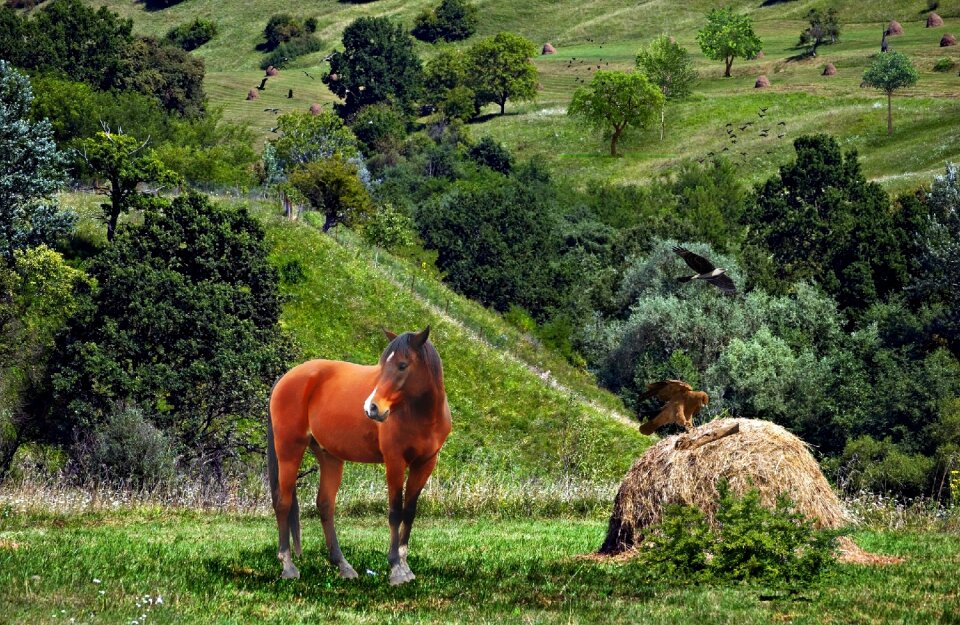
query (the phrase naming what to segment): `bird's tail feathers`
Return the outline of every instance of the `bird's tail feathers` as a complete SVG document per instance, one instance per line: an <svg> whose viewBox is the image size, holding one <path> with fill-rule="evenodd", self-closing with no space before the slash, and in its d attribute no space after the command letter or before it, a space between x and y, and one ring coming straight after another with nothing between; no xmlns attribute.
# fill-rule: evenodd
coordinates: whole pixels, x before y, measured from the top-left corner
<svg viewBox="0 0 960 625"><path fill-rule="evenodd" d="M697 276L683 276L676 278L677 282L688 282L694 279Z"/></svg>

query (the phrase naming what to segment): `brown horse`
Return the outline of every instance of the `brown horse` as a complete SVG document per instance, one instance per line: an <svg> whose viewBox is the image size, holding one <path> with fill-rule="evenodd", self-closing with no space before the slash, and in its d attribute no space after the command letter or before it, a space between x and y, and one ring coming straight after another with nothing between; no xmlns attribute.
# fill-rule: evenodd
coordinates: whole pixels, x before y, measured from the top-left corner
<svg viewBox="0 0 960 625"><path fill-rule="evenodd" d="M298 557L301 552L299 510L296 495L296 479L307 446L315 454L321 471L317 503L330 559L345 579L358 576L340 550L334 525L335 498L342 479L344 461L385 464L391 539L388 555L391 584L401 584L415 578L407 563L407 547L419 496L437 462L437 455L451 430L451 417L444 390L442 366L438 353L428 340L429 326L420 333L386 334L391 341L375 367L328 360L311 360L292 369L279 379L270 395L267 446L271 491L279 532L279 558L283 564L282 578L299 578L290 549L290 537Z"/></svg>

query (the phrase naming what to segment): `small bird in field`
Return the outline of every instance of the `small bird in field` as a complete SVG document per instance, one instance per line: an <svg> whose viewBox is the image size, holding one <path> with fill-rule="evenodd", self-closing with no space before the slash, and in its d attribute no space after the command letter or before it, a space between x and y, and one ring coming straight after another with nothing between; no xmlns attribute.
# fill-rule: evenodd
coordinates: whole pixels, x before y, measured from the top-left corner
<svg viewBox="0 0 960 625"><path fill-rule="evenodd" d="M268 79L267 77L264 77L261 82L258 88L258 90L262 91L265 90Z"/></svg>
<svg viewBox="0 0 960 625"><path fill-rule="evenodd" d="M684 276L676 279L680 282L687 282L695 280L703 280L713 285L726 294L736 294L736 287L730 277L725 274L725 269L715 267L712 262L680 246L674 246L673 251L682 258L687 265L697 273L691 276Z"/></svg>
<svg viewBox="0 0 960 625"><path fill-rule="evenodd" d="M645 393L639 397L641 401L652 397L656 397L665 403L659 413L652 419L641 425L640 432L647 435L651 434L660 427L671 423L675 423L685 428L688 432L693 429L693 419L703 406L709 405L709 396L705 392L693 390L692 386L680 380L665 380L649 384Z"/></svg>

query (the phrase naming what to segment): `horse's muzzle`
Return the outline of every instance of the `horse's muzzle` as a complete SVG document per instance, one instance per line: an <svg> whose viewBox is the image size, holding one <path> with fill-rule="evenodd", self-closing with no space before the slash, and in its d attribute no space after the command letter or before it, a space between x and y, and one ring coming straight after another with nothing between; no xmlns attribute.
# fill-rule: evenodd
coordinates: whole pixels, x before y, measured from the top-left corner
<svg viewBox="0 0 960 625"><path fill-rule="evenodd" d="M383 411L380 411L376 404L371 404L365 408L365 413L367 417L373 420L381 423L385 421L389 413L389 408Z"/></svg>

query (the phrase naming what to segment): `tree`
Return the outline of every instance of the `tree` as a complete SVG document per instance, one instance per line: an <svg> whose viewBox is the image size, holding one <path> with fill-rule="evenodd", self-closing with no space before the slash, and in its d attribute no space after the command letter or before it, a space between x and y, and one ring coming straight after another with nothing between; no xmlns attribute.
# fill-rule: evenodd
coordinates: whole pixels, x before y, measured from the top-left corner
<svg viewBox="0 0 960 625"><path fill-rule="evenodd" d="M280 116L277 121L277 131L281 137L269 141L268 145L278 171L273 175L283 178L297 167L313 161L339 156L347 160L360 156L357 138L338 116L326 108L316 115L304 112L287 113Z"/></svg>
<svg viewBox="0 0 960 625"><path fill-rule="evenodd" d="M821 45L827 45L839 42L840 28L835 9L831 7L824 12L819 9L810 9L806 17L810 25L800 34L800 45L810 45L809 56L816 56L817 48Z"/></svg>
<svg viewBox="0 0 960 625"><path fill-rule="evenodd" d="M281 44L300 37L308 33L304 21L285 13L271 16L264 30L265 47L268 51L276 49Z"/></svg>
<svg viewBox="0 0 960 625"><path fill-rule="evenodd" d="M425 8L415 19L415 23L412 32L413 36L422 41L433 42L442 39L448 41L454 41L466 39L475 33L478 20L476 7L463 0L441 0L440 4L433 9Z"/></svg>
<svg viewBox="0 0 960 625"><path fill-rule="evenodd" d="M781 167L779 173L757 188L755 203L745 212L744 223L750 225L748 244L761 247L760 257L771 259L776 268L760 266L754 268L754 275L775 272L779 277L764 285L770 290L783 290L777 279L792 282L805 280L817 283L836 298L841 308L860 311L900 290L907 281L906 264L902 249L904 244L893 220L889 197L877 183L869 182L863 177L855 150L843 154L836 140L826 135L801 136L794 142L796 160Z"/></svg>
<svg viewBox="0 0 960 625"><path fill-rule="evenodd" d="M151 183L162 187L178 184L180 180L178 175L165 167L152 150L147 148L148 140L142 142L131 135L101 131L93 138L81 140L77 144L78 165L90 176L104 179L111 185L108 191L110 202L101 204L109 242L114 240L119 216L144 205L147 196L138 189L140 184Z"/></svg>
<svg viewBox="0 0 960 625"><path fill-rule="evenodd" d="M887 131L889 136L893 134L892 115L892 95L897 90L914 85L920 76L908 57L898 52L889 52L877 55L872 63L864 73L863 80L867 84L886 93L888 100Z"/></svg>
<svg viewBox="0 0 960 625"><path fill-rule="evenodd" d="M138 92L157 98L165 109L184 117L196 118L204 115L206 98L203 86L205 67L202 59L189 54L179 47L167 44L151 37L140 37L132 44L129 51L128 71L119 84L122 88Z"/></svg>
<svg viewBox="0 0 960 625"><path fill-rule="evenodd" d="M588 125L612 131L610 148L611 156L617 156L617 142L628 127L641 128L646 126L663 106L664 94L642 74L601 70L597 70L589 86L578 88L574 94L568 109L568 115L579 117Z"/></svg>
<svg viewBox="0 0 960 625"><path fill-rule="evenodd" d="M330 72L321 79L339 97L346 102L338 107L344 116L349 116L364 106L384 102L392 104L407 113L411 113L422 91L422 68L411 38L400 24L395 24L387 18L360 17L345 28L342 39L344 50L335 52L330 57Z"/></svg>
<svg viewBox="0 0 960 625"><path fill-rule="evenodd" d="M723 60L725 64L724 77L730 77L733 60L738 57L747 59L753 57L762 49L762 43L753 30L752 19L747 15L735 14L732 8L714 8L707 15L707 24L697 34L697 41L706 57L713 60Z"/></svg>
<svg viewBox="0 0 960 625"><path fill-rule="evenodd" d="M62 186L65 180L64 160L54 141L51 125L47 120L32 122L29 118L33 98L30 80L5 61L0 60L0 160L0 257L8 266L14 263L16 250L44 243L52 244L70 231L75 220L75 214L59 210L54 195Z"/></svg>
<svg viewBox="0 0 960 625"><path fill-rule="evenodd" d="M290 184L305 197L313 209L324 214L323 232L327 232L332 226L342 223L352 225L362 222L373 209L373 203L369 193L359 179L357 166L338 157L334 157L310 162L294 170L290 176Z"/></svg>
<svg viewBox="0 0 960 625"><path fill-rule="evenodd" d="M660 36L653 41L648 48L640 51L636 58L637 69L645 74L662 92L666 101L674 101L683 99L689 96L698 77L689 53L674 40L666 36ZM665 106L661 106L660 139L663 140L665 121Z"/></svg>
<svg viewBox="0 0 960 625"><path fill-rule="evenodd" d="M467 57L463 52L457 49L448 48L441 51L428 61L424 69L424 98L426 102L442 112L447 119L458 119L466 121L475 116L479 111L476 94L467 84Z"/></svg>
<svg viewBox="0 0 960 625"><path fill-rule="evenodd" d="M107 433L123 405L137 407L146 421L173 442L183 461L216 473L228 458L238 454L260 428L270 386L292 358L293 348L278 324L281 307L277 273L268 260L269 249L261 223L245 210L212 203L206 196L191 193L145 210L143 225L121 228L114 243L95 258L88 270L98 285L91 301L76 312L59 338L46 403L47 426L43 437L65 443L82 440L81 433ZM73 456L84 453L82 446L73 446ZM114 467L123 476L124 466Z"/></svg>
<svg viewBox="0 0 960 625"><path fill-rule="evenodd" d="M185 23L175 27L168 31L165 37L168 41L178 46L186 51L191 51L203 45L211 40L216 36L218 29L216 23L207 19L196 17L193 22Z"/></svg>
<svg viewBox="0 0 960 625"><path fill-rule="evenodd" d="M504 114L507 100L523 101L535 99L537 91L537 70L531 59L536 53L536 46L524 37L508 32L502 32L492 37L480 40L467 51L467 85L475 92L479 106L492 102L500 105L500 115Z"/></svg>

